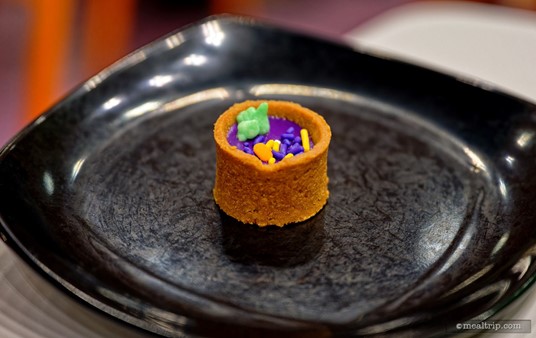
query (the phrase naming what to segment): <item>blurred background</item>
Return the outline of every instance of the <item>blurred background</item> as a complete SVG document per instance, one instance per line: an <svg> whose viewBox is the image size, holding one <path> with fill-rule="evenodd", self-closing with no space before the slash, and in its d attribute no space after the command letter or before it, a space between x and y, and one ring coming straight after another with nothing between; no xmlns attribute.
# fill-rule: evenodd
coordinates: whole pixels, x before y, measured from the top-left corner
<svg viewBox="0 0 536 338"><path fill-rule="evenodd" d="M272 22L281 26L308 33L336 39L370 19L394 7L418 0L191 0L13 0L0 0L0 147L21 129L79 84L128 53L169 32L210 15L225 13L248 15ZM493 1L473 1L531 10L536 10L536 0L497 0Z"/></svg>

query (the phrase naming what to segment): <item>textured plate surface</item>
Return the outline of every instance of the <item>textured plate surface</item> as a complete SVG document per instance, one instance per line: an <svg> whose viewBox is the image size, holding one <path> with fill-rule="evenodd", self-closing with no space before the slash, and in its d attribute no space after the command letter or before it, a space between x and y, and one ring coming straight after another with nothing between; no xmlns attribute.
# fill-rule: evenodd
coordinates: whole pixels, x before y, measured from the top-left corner
<svg viewBox="0 0 536 338"><path fill-rule="evenodd" d="M131 55L91 79L30 126L3 150L0 156L0 212L3 239L46 276L90 304L118 318L157 333L172 336L186 333L204 336L259 334L289 336L363 335L384 332L394 334L440 334L462 320L489 317L505 306L533 282L532 254L535 241L534 172L535 107L523 101L408 64L356 52L344 46L290 33L235 17L212 18L164 38ZM312 220L280 229L239 224L219 211L211 196L216 161L211 127L220 113L235 102L247 99L283 99L297 102L322 114L333 129L329 157L330 197L328 205Z"/></svg>

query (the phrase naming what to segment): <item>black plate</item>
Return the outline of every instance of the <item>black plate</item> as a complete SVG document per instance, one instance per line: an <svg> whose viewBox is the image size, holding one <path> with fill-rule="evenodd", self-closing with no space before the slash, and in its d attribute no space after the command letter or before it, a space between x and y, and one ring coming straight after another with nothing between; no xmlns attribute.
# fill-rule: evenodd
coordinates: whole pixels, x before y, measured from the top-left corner
<svg viewBox="0 0 536 338"><path fill-rule="evenodd" d="M5 147L0 156L0 212L4 240L42 273L88 303L120 319L164 335L196 334L203 336L277 335L282 336L362 335L383 332L395 335L444 333L457 322L473 318L488 318L512 301L530 285L535 275L531 258L535 241L536 192L535 105L409 64L360 53L341 45L291 33L239 18L223 17L207 20L166 37L130 55L93 78L37 120ZM312 220L280 229L240 225L220 212L211 197L216 162L211 129L218 115L235 102L250 98L294 100L324 115L334 132L329 155L330 198L327 206Z"/></svg>

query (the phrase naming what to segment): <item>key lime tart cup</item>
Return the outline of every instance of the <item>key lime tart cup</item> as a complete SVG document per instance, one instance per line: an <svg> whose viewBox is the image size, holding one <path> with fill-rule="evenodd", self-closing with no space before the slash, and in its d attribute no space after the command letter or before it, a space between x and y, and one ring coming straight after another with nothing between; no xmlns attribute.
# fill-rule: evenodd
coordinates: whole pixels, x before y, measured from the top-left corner
<svg viewBox="0 0 536 338"><path fill-rule="evenodd" d="M331 130L323 117L313 111L295 103L284 101L245 101L232 106L219 117L214 126L214 135L216 146L216 178L213 192L215 200L222 211L240 222L262 226L272 225L281 226L307 220L319 212L327 202L329 196L327 171L328 149L331 137Z"/></svg>

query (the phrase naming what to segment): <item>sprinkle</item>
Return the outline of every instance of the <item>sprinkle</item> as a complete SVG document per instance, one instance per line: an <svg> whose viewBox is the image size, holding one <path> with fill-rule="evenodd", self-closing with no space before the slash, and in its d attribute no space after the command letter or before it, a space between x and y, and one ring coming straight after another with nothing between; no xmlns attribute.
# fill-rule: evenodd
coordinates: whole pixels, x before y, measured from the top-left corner
<svg viewBox="0 0 536 338"><path fill-rule="evenodd" d="M279 161L283 159L284 158L286 154L284 153L273 150L272 151L273 157L277 160Z"/></svg>
<svg viewBox="0 0 536 338"><path fill-rule="evenodd" d="M273 144L272 149L278 152L280 149L281 142L279 140L275 140Z"/></svg>
<svg viewBox="0 0 536 338"><path fill-rule="evenodd" d="M292 153L288 153L284 158L290 158L294 156Z"/></svg>
<svg viewBox="0 0 536 338"><path fill-rule="evenodd" d="M280 146L280 147L279 151L284 154L285 154L286 156L287 152L288 145L284 143L283 142Z"/></svg>
<svg viewBox="0 0 536 338"><path fill-rule="evenodd" d="M253 141L254 144L261 143L263 143L265 141L265 137L264 135L260 135L256 137Z"/></svg>
<svg viewBox="0 0 536 338"><path fill-rule="evenodd" d="M302 138L300 136L296 136L293 141L293 143L296 143L301 144L302 142Z"/></svg>
<svg viewBox="0 0 536 338"><path fill-rule="evenodd" d="M289 134L294 132L294 128L292 127L291 127L287 129L286 133L290 133Z"/></svg>
<svg viewBox="0 0 536 338"><path fill-rule="evenodd" d="M286 139L284 139L283 138L282 143L288 146L292 145L291 144L290 140Z"/></svg>
<svg viewBox="0 0 536 338"><path fill-rule="evenodd" d="M254 153L252 149L248 147L244 147L243 151L249 154L254 154Z"/></svg>
<svg viewBox="0 0 536 338"><path fill-rule="evenodd" d="M304 149L301 145L297 144L293 144L292 146L288 148L288 152L291 153L293 153L295 155L304 151Z"/></svg>
<svg viewBox="0 0 536 338"><path fill-rule="evenodd" d="M300 133L301 135L303 147L304 151L307 152L310 150L310 145L308 133L307 129L301 129Z"/></svg>
<svg viewBox="0 0 536 338"><path fill-rule="evenodd" d="M281 137L282 139L293 140L295 136L294 135L289 133L284 133L286 134L282 134Z"/></svg>
<svg viewBox="0 0 536 338"><path fill-rule="evenodd" d="M266 142L266 146L270 148L273 148L274 141L275 140L271 139L270 140Z"/></svg>
<svg viewBox="0 0 536 338"><path fill-rule="evenodd" d="M244 142L244 144L242 144L246 147L249 147L250 146L250 142Z"/></svg>
<svg viewBox="0 0 536 338"><path fill-rule="evenodd" d="M253 150L254 152L262 161L267 162L272 157L272 153L271 149L267 147L264 143L257 143L256 145L255 143Z"/></svg>
<svg viewBox="0 0 536 338"><path fill-rule="evenodd" d="M274 164L276 161L277 160L273 157L272 157L268 160L268 164Z"/></svg>

